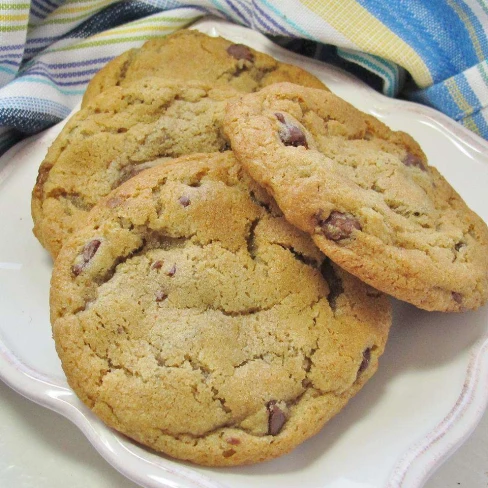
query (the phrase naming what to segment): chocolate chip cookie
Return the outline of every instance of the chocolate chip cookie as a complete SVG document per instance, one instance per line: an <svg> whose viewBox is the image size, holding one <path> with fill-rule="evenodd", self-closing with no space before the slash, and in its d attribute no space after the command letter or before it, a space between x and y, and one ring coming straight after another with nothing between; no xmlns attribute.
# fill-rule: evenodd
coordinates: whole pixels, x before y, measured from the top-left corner
<svg viewBox="0 0 488 488"><path fill-rule="evenodd" d="M254 50L242 44L235 44L221 37L211 37L198 31L184 29L168 36L146 42L141 48L129 50L111 61L95 75L87 87L82 106L86 105L95 96L109 87L116 86L123 86L135 80L150 76L157 76L182 81L195 80L207 83L229 85L242 92L252 92L275 82L287 81L310 87L326 89L325 85L313 75L296 66L279 62L270 56Z"/></svg>
<svg viewBox="0 0 488 488"><path fill-rule="evenodd" d="M64 240L79 224L96 202L124 181L150 166L161 163L164 157L171 158L196 152L210 152L227 150L227 143L221 133L221 124L226 103L240 94L229 87L219 87L198 83L171 83L159 78L147 78L123 87L113 87L103 93L70 119L49 150L40 168L32 197L32 212L34 223L34 234L54 258L57 254Z"/></svg>
<svg viewBox="0 0 488 488"><path fill-rule="evenodd" d="M225 129L235 154L256 181L270 191L288 220L312 236L319 248L340 266L376 288L426 310L457 311L477 308L486 301L488 293L488 231L486 225L467 205L435 168L429 165L419 145L408 134L393 131L374 117L361 112L332 93L288 84L277 84L245 97L229 106L225 122Z"/></svg>
<svg viewBox="0 0 488 488"><path fill-rule="evenodd" d="M385 345L391 319L388 298L334 265L316 248L311 238L286 222L270 197L245 174L230 152L187 156L138 174L100 201L91 212L84 226L70 237L55 262L51 292L51 316L56 347L69 383L81 399L107 424L143 444L174 457L205 465L233 465L258 462L286 453L319 430L328 419L335 415L372 375Z"/></svg>

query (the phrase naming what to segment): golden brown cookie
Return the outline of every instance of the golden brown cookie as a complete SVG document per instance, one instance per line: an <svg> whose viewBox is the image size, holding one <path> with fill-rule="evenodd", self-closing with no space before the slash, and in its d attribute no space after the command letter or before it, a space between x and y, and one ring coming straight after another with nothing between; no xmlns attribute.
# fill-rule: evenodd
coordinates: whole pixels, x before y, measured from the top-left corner
<svg viewBox="0 0 488 488"><path fill-rule="evenodd" d="M51 317L57 350L70 385L78 395L104 422L137 441L173 457L205 465L233 465L259 462L284 454L320 430L324 423L337 413L374 373L392 322L388 298L332 264L314 245L311 238L286 222L273 201L243 171L230 152L189 156L145 171L120 186L93 208L85 225L70 237L55 262L51 292Z"/></svg>
<svg viewBox="0 0 488 488"><path fill-rule="evenodd" d="M340 266L374 287L426 310L457 311L476 308L485 303L488 295L488 230L485 223L474 213L436 169L429 165L419 145L408 134L393 131L375 118L358 110L332 93L288 84L277 84L244 97L230 106L225 121L225 129L235 154L256 181L268 189L289 221L312 236L320 249Z"/></svg>
<svg viewBox="0 0 488 488"><path fill-rule="evenodd" d="M82 104L84 106L101 92L112 86L123 86L133 81L149 76L155 76L182 81L194 80L205 83L229 85L242 92L252 92L273 83L287 81L310 87L328 89L315 76L296 66L279 62L270 56L259 52L241 44L235 44L221 37L212 37L195 30L184 29L165 37L148 41L140 48L127 51L111 61L97 73L88 85Z"/></svg>
<svg viewBox="0 0 488 488"><path fill-rule="evenodd" d="M170 158L192 153L222 151L229 146L220 131L226 103L240 94L229 87L218 87L197 83L171 83L159 78L147 78L123 87L113 87L102 94L71 118L50 148L41 166L32 196L32 211L35 235L52 256L56 256L64 240L80 223L89 210L115 187L135 174L152 165L161 163L164 157Z"/></svg>

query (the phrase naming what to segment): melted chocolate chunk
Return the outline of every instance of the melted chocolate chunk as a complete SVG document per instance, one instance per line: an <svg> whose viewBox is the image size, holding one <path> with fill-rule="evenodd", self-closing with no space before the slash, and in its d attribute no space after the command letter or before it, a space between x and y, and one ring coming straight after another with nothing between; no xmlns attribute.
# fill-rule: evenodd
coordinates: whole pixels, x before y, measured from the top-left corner
<svg viewBox="0 0 488 488"><path fill-rule="evenodd" d="M363 372L366 370L369 365L371 358L371 350L372 349L368 348L363 351L363 359L358 370L358 376Z"/></svg>
<svg viewBox="0 0 488 488"><path fill-rule="evenodd" d="M184 207L185 207L189 206L191 202L189 197L184 195L179 198L179 200L180 204Z"/></svg>
<svg viewBox="0 0 488 488"><path fill-rule="evenodd" d="M362 228L358 220L352 215L336 211L332 211L328 218L324 220L319 219L318 222L325 237L333 241L339 241L350 237L354 230L361 230Z"/></svg>
<svg viewBox="0 0 488 488"><path fill-rule="evenodd" d="M160 269L162 267L163 263L163 261L159 260L155 261L151 266L152 269Z"/></svg>
<svg viewBox="0 0 488 488"><path fill-rule="evenodd" d="M414 166L419 168L423 171L427 171L421 159L413 154L409 152L404 158L402 161L405 166Z"/></svg>
<svg viewBox="0 0 488 488"><path fill-rule="evenodd" d="M251 62L254 60L254 56L251 51L250 48L242 44L231 44L227 49L227 53L237 60L243 59Z"/></svg>
<svg viewBox="0 0 488 488"><path fill-rule="evenodd" d="M453 291L452 293L452 297L455 302L459 304L461 304L463 300L462 294Z"/></svg>
<svg viewBox="0 0 488 488"><path fill-rule="evenodd" d="M80 263L72 266L72 271L73 275L78 276L83 270L85 266L84 263Z"/></svg>
<svg viewBox="0 0 488 488"><path fill-rule="evenodd" d="M282 123L284 124L286 123L283 114L282 114L278 112L276 113L275 114L276 118Z"/></svg>
<svg viewBox="0 0 488 488"><path fill-rule="evenodd" d="M239 439L235 437L230 437L226 439L226 441L227 443L233 445L239 445L241 443L240 439Z"/></svg>
<svg viewBox="0 0 488 488"><path fill-rule="evenodd" d="M157 293L156 291L155 298L156 302L160 302L164 301L167 297L168 296L164 291L160 290Z"/></svg>
<svg viewBox="0 0 488 488"><path fill-rule="evenodd" d="M102 241L95 239L86 244L83 250L83 259L87 262L89 262L93 257L97 251Z"/></svg>
<svg viewBox="0 0 488 488"><path fill-rule="evenodd" d="M282 113L274 113L280 123L283 125L279 131L279 135L281 140L285 146L290 146L297 147L302 146L308 149L308 145L306 137L302 130L298 127L286 121Z"/></svg>
<svg viewBox="0 0 488 488"><path fill-rule="evenodd" d="M86 244L83 249L81 255L81 261L72 267L72 273L77 277L85 268L94 256L96 253L102 241L95 239Z"/></svg>
<svg viewBox="0 0 488 488"><path fill-rule="evenodd" d="M273 400L268 403L267 407L268 413L268 435L274 435L272 436L278 435L286 421L286 417L283 411L276 405L276 401Z"/></svg>
<svg viewBox="0 0 488 488"><path fill-rule="evenodd" d="M174 265L168 270L167 275L171 277L175 275L176 271L177 267L176 269L176 264L172 264Z"/></svg>
<svg viewBox="0 0 488 488"><path fill-rule="evenodd" d="M303 146L308 149L307 141L305 135L301 130L301 129L297 127L292 125L287 125L287 135L286 140L283 141L285 145L290 145L294 147Z"/></svg>

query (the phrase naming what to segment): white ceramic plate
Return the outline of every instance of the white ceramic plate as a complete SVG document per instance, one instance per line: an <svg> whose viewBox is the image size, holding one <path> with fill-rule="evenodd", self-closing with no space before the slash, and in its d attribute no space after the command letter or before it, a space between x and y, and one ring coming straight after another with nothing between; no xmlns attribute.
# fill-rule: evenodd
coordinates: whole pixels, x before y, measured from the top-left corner
<svg viewBox="0 0 488 488"><path fill-rule="evenodd" d="M270 462L250 467L218 469L198 468L154 454L104 426L77 398L67 385L51 337L48 303L49 282L52 262L31 233L30 194L41 162L49 146L61 129L61 124L18 145L0 159L0 219L3 234L0 240L0 378L24 396L65 416L77 425L106 460L127 477L145 487L223 488L265 487L338 488L419 488L429 476L472 432L488 404L488 307L464 314L427 313L400 302L394 302L394 323L389 342L378 372L355 399L316 436L288 455ZM196 26L210 35L221 35L235 42L242 42L285 61L303 66L320 78L335 92L361 109L377 116L393 128L408 131L419 141L430 160L447 178L475 211L488 221L486 190L488 186L488 144L438 112L418 105L385 98L341 71L290 53L274 45L260 34L222 21L204 20Z"/></svg>

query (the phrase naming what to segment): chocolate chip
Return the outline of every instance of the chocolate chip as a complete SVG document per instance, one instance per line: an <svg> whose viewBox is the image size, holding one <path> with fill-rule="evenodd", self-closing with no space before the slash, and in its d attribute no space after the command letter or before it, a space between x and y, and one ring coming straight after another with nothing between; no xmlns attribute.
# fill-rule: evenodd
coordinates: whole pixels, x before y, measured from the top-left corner
<svg viewBox="0 0 488 488"><path fill-rule="evenodd" d="M302 146L308 149L308 145L306 137L302 130L297 126L286 121L282 113L274 113L280 123L283 124L279 131L279 135L281 140L285 146L290 146L297 147Z"/></svg>
<svg viewBox="0 0 488 488"><path fill-rule="evenodd" d="M359 367L357 375L359 376L360 374L366 370L369 365L371 357L371 350L372 349L368 348L363 351L363 359Z"/></svg>
<svg viewBox="0 0 488 488"><path fill-rule="evenodd" d="M363 230L358 220L350 214L343 213L338 211L332 211L327 219L325 220L318 218L318 223L321 228L324 236L333 241L339 241L350 237L354 230Z"/></svg>
<svg viewBox="0 0 488 488"><path fill-rule="evenodd" d="M164 301L167 297L168 296L164 291L160 290L156 292L155 297L156 302L160 302Z"/></svg>
<svg viewBox="0 0 488 488"><path fill-rule="evenodd" d="M229 449L231 450L224 451L222 454L224 458L228 458L231 457L236 454L236 451L233 449Z"/></svg>
<svg viewBox="0 0 488 488"><path fill-rule="evenodd" d="M76 277L83 271L89 262L95 255L102 241L95 239L86 244L83 249L81 255L81 261L72 267L72 272Z"/></svg>
<svg viewBox="0 0 488 488"><path fill-rule="evenodd" d="M463 300L462 294L453 291L452 294L452 298L456 303L461 304Z"/></svg>
<svg viewBox="0 0 488 488"><path fill-rule="evenodd" d="M323 277L327 283L329 287L329 294L327 295L327 299L332 310L335 311L337 298L344 292L341 279L337 275L329 259L325 259L322 264L320 270Z"/></svg>
<svg viewBox="0 0 488 488"><path fill-rule="evenodd" d="M285 124L285 119L283 115L284 114L279 113L275 113L276 118L282 123Z"/></svg>
<svg viewBox="0 0 488 488"><path fill-rule="evenodd" d="M280 131L280 137L282 141L286 146L290 146L297 147L302 146L308 149L308 144L305 135L300 128L292 125L287 124L285 131Z"/></svg>
<svg viewBox="0 0 488 488"><path fill-rule="evenodd" d="M421 159L417 156L409 152L407 154L402 161L405 166L412 166L420 168L422 171L426 171L426 169Z"/></svg>
<svg viewBox="0 0 488 488"><path fill-rule="evenodd" d="M185 207L189 206L191 202L188 196L181 196L179 199L180 204L184 207Z"/></svg>
<svg viewBox="0 0 488 488"><path fill-rule="evenodd" d="M226 439L226 441L227 443L233 445L239 445L241 443L240 439L234 437L230 437Z"/></svg>
<svg viewBox="0 0 488 488"><path fill-rule="evenodd" d="M237 60L243 59L251 62L254 60L254 56L251 51L250 48L242 44L231 44L227 49L227 53Z"/></svg>
<svg viewBox="0 0 488 488"><path fill-rule="evenodd" d="M85 266L85 264L84 263L80 263L72 266L72 271L73 275L78 276L83 270Z"/></svg>
<svg viewBox="0 0 488 488"><path fill-rule="evenodd" d="M101 241L97 239L95 239L86 244L83 250L83 259L87 262L91 260L97 251L101 243Z"/></svg>
<svg viewBox="0 0 488 488"><path fill-rule="evenodd" d="M155 261L151 266L152 269L160 269L162 267L163 263L163 261L159 260Z"/></svg>
<svg viewBox="0 0 488 488"><path fill-rule="evenodd" d="M169 269L171 270L168 270L167 275L171 277L175 275L176 271L177 267L176 269L176 264L172 264L174 265Z"/></svg>
<svg viewBox="0 0 488 488"><path fill-rule="evenodd" d="M268 416L268 435L272 435L274 436L278 434L281 430L286 421L286 417L283 411L276 405L276 401L272 400L267 404Z"/></svg>

